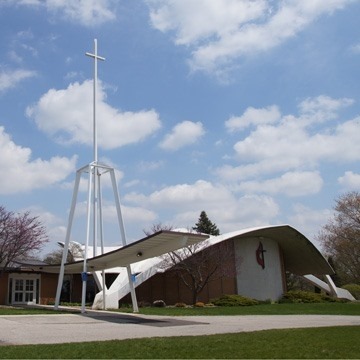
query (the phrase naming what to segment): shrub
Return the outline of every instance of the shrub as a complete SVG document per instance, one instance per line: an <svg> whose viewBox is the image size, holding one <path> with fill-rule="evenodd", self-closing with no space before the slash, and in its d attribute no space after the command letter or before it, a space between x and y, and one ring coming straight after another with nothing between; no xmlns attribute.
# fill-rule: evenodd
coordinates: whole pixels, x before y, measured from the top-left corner
<svg viewBox="0 0 360 360"><path fill-rule="evenodd" d="M291 290L289 291L283 295L283 297L280 302L301 303L312 303L333 302L339 302L342 300L320 293L316 293L307 291L297 290Z"/></svg>
<svg viewBox="0 0 360 360"><path fill-rule="evenodd" d="M353 295L356 300L360 300L360 285L356 284L347 284L341 287L347 290Z"/></svg>
<svg viewBox="0 0 360 360"><path fill-rule="evenodd" d="M118 308L132 308L132 304L126 303L121 303L119 302Z"/></svg>
<svg viewBox="0 0 360 360"><path fill-rule="evenodd" d="M187 305L186 304L182 302L179 302L175 304L175 307L186 307Z"/></svg>
<svg viewBox="0 0 360 360"><path fill-rule="evenodd" d="M196 302L194 306L197 307L203 307L206 305L202 302Z"/></svg>
<svg viewBox="0 0 360 360"><path fill-rule="evenodd" d="M166 303L162 300L155 300L152 305L154 306L152 307L166 307Z"/></svg>
<svg viewBox="0 0 360 360"><path fill-rule="evenodd" d="M257 300L246 297L239 295L224 295L220 297L211 301L214 305L219 306L248 306L260 304Z"/></svg>

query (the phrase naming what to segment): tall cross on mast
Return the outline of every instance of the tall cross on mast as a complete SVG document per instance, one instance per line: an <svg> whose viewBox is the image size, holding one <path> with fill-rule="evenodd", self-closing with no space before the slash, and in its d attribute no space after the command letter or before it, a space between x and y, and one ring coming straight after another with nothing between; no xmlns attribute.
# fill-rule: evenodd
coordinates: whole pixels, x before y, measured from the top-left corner
<svg viewBox="0 0 360 360"><path fill-rule="evenodd" d="M100 235L101 247L101 253L104 254L103 231L101 189L100 179L103 174L108 173L111 180L116 208L119 228L123 246L127 245L125 230L122 215L114 168L107 165L98 163L97 140L96 106L97 102L97 61L100 60L104 61L106 59L97 54L97 40L94 38L94 53L84 53L88 56L94 59L93 101L93 135L94 157L93 162L77 170L67 229L60 269L54 309L58 309L60 303L60 299L63 282L72 226L80 183L81 175L86 172L89 176L88 187L87 216L87 220L86 241L84 254L82 278L82 297L81 312L85 312L86 289L87 275L88 271L87 264L89 237L90 239L91 211L93 215L93 241L94 257L98 254L96 253L97 245L97 236ZM102 299L100 298L103 309L106 309L106 296L105 267L100 278L96 271L91 271L94 277L100 290L102 290ZM138 313L138 306L136 298L135 288L132 278L131 265L126 266L130 290L133 306L133 311ZM99 221L100 230L98 235L98 219ZM98 209L99 211L99 220L98 218ZM93 206L91 210L91 202Z"/></svg>
<svg viewBox="0 0 360 360"><path fill-rule="evenodd" d="M91 57L94 58L94 69L93 90L93 136L94 158L94 162L98 162L97 141L97 131L96 114L97 92L97 61L100 60L104 61L106 59L105 58L98 55L97 52L97 39L94 39L94 54L87 52L86 51L86 55Z"/></svg>

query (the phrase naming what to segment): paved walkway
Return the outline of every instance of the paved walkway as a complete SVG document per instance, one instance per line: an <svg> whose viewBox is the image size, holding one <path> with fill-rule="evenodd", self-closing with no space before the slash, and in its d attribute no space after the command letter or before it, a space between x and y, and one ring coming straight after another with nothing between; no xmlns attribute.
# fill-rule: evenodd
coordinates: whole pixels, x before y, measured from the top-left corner
<svg viewBox="0 0 360 360"><path fill-rule="evenodd" d="M152 337L198 335L244 332L272 329L354 325L360 326L360 316L316 315L305 315L229 316L203 316L167 317L132 314L125 314L97 311L84 314L22 315L0 316L0 345L21 344L41 344L77 342Z"/></svg>

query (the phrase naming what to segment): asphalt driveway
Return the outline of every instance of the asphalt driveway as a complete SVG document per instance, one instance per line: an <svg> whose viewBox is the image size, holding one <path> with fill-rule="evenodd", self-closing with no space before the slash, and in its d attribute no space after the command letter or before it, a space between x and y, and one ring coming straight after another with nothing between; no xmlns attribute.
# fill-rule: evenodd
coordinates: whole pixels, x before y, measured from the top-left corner
<svg viewBox="0 0 360 360"><path fill-rule="evenodd" d="M360 326L360 316L324 315L292 315L220 316L202 316L168 317L133 314L125 314L101 311L91 311L85 314L22 315L0 316L0 345L41 344L95 341L151 337L178 336L246 332L270 329L300 328L313 327L340 326L352 325Z"/></svg>

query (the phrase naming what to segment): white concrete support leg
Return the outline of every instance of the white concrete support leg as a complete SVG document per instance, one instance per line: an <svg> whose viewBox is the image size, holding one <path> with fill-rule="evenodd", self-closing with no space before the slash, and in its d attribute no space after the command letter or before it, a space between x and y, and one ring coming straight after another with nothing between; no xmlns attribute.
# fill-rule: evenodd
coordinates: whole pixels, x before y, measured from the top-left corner
<svg viewBox="0 0 360 360"><path fill-rule="evenodd" d="M89 166L89 173L88 190L87 213L87 222L86 239L84 259L83 265L82 284L82 293L81 312L85 314L86 292L86 286L87 280L86 276L87 272L87 264L88 248L90 235L91 213L91 209L92 187L92 182L93 176L92 171L96 171L96 168L90 165Z"/></svg>
<svg viewBox="0 0 360 360"><path fill-rule="evenodd" d="M337 288L330 275L326 275L326 277L325 275L326 281L330 288L331 295L337 297L338 297L338 295Z"/></svg>
<svg viewBox="0 0 360 360"><path fill-rule="evenodd" d="M81 175L81 170L77 170L74 188L71 205L68 221L68 225L66 235L61 264L58 281L56 296L54 310L58 310L63 282L64 274L64 265L66 262L69 246L70 237L72 226L73 221L77 198Z"/></svg>
<svg viewBox="0 0 360 360"><path fill-rule="evenodd" d="M102 203L101 181L101 175L102 174L98 173L98 198L99 206L98 210L99 212L99 231L100 235L101 253L103 256L104 252L104 245L103 224ZM106 289L107 291L106 284L105 272L106 271L102 270L102 281L103 301L102 307L104 311L106 308Z"/></svg>
<svg viewBox="0 0 360 360"><path fill-rule="evenodd" d="M115 200L116 207L117 211L118 221L120 228L120 229L123 245L127 244L126 240L126 236L124 224L121 211L120 203L120 199L117 187L114 170L112 169L111 168L110 173L112 184ZM138 302L137 304L136 294L133 281L132 280L131 266L129 265L128 264L127 269L130 289L132 301L133 309L134 312L138 312Z"/></svg>

